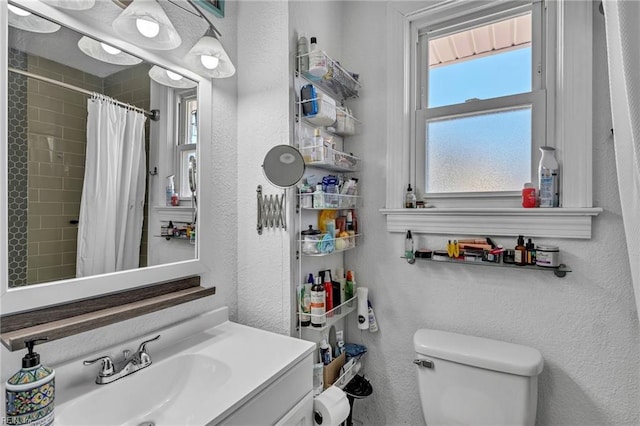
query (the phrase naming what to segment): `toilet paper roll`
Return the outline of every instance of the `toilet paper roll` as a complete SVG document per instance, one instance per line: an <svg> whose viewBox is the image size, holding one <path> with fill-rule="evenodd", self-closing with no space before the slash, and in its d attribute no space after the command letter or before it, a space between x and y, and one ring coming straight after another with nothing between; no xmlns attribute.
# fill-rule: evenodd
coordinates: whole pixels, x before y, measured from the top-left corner
<svg viewBox="0 0 640 426"><path fill-rule="evenodd" d="M339 388L335 386L331 386L314 399L314 425L329 426L337 426L346 420L350 412L350 407L348 399L345 393Z"/></svg>

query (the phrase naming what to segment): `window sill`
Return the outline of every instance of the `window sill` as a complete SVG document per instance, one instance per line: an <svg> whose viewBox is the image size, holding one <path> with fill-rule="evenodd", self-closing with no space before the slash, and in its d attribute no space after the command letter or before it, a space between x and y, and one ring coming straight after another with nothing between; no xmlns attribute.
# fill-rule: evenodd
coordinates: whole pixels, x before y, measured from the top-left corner
<svg viewBox="0 0 640 426"><path fill-rule="evenodd" d="M386 216L387 232L405 232L410 229L413 233L507 236L516 236L525 234L529 237L569 238L584 239L591 239L592 218L602 212L603 208L595 207L593 208L550 208L546 209L536 208L529 209L521 208L436 208L414 209L380 209L381 213Z"/></svg>

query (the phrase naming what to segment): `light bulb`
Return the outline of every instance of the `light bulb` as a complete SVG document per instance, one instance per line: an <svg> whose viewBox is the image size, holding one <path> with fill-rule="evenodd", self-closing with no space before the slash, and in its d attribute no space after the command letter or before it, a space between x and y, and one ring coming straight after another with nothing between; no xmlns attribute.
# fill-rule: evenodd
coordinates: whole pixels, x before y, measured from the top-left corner
<svg viewBox="0 0 640 426"><path fill-rule="evenodd" d="M100 44L103 50L108 53L112 55L116 55L122 52L121 51L121 50L107 44L101 42Z"/></svg>
<svg viewBox="0 0 640 426"><path fill-rule="evenodd" d="M219 58L218 58L214 56L202 54L200 58L202 65L206 68L211 70L216 68L219 64Z"/></svg>
<svg viewBox="0 0 640 426"><path fill-rule="evenodd" d="M19 16L25 17L31 15L31 13L23 9L17 7L10 4L8 4L8 9L13 13Z"/></svg>
<svg viewBox="0 0 640 426"><path fill-rule="evenodd" d="M143 18L136 18L136 26L139 32L144 36L148 38L152 38L156 37L159 33L160 27L158 22L149 17Z"/></svg>
<svg viewBox="0 0 640 426"><path fill-rule="evenodd" d="M169 78L175 81L181 80L182 78L182 76L178 74L168 70L166 70L166 73Z"/></svg>

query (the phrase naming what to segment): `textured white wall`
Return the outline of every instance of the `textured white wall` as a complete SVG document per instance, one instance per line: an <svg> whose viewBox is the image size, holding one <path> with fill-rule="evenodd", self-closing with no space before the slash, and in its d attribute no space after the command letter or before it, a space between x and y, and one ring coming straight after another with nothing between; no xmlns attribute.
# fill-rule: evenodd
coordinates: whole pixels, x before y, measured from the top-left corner
<svg viewBox="0 0 640 426"><path fill-rule="evenodd" d="M290 125L289 118L289 56L287 32L288 24L287 3L283 2L242 1L238 3L238 28L237 39L239 55L237 66L238 72L237 206L238 218L237 236L238 244L237 298L239 322L284 334L289 333L291 303L289 266L291 245L289 232L281 229L265 229L262 235L258 235L256 229L256 185L262 185L264 194L277 194L283 192L270 184L265 178L262 171L263 158L274 145L289 144Z"/></svg>
<svg viewBox="0 0 640 426"><path fill-rule="evenodd" d="M364 371L372 381L374 392L371 397L355 403L355 416L367 424L423 424L416 382L412 336L416 329L429 327L514 342L538 348L546 359L539 386L538 425L628 425L640 423L639 392L639 330L621 220L612 144L609 138L610 121L602 14L594 12L594 201L606 210L594 220L593 237L590 241L537 239L537 243L554 243L561 247L563 261L574 270L561 280L549 273L421 263L409 265L401 259L404 235L386 233L384 217L376 210L384 206L386 140L381 135L386 135L386 73L384 61L388 47L385 40L386 6L385 2L349 2L345 8L344 51L355 62L354 69L359 70L364 87L360 99L354 103L354 112L363 122L364 133L357 140L364 165L363 180L364 209L360 216L366 239L360 249L350 252L350 263L356 265L358 284L368 286L380 327L378 334L359 333L352 321L348 333L369 348ZM417 236L416 246L444 247L447 236ZM513 247L516 240L500 239L500 243Z"/></svg>

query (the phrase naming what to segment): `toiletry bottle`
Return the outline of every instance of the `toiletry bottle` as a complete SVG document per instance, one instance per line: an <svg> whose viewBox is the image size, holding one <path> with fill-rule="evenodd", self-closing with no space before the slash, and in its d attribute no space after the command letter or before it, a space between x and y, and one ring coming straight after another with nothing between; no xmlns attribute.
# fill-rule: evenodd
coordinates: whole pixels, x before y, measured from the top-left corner
<svg viewBox="0 0 640 426"><path fill-rule="evenodd" d="M326 55L319 48L317 44L317 38L312 36L310 40L311 44L310 46L309 63L309 74L315 77L321 77L325 75L328 71L327 66L327 62Z"/></svg>
<svg viewBox="0 0 640 426"><path fill-rule="evenodd" d="M22 369L9 378L5 384L6 392L6 423L15 425L34 424L45 426L54 424L55 373L53 369L41 365L39 354L32 351L36 342L48 340L47 338L25 340L28 353L22 359Z"/></svg>
<svg viewBox="0 0 640 426"><path fill-rule="evenodd" d="M305 327L310 325L310 315L309 317L310 309L310 294L311 286L306 283L302 283L300 286L299 302L300 310L300 326ZM312 282L313 282L312 274L310 274Z"/></svg>
<svg viewBox="0 0 640 426"><path fill-rule="evenodd" d="M339 307L344 301L341 296L340 287L340 282L337 280L333 280L332 278L331 282L332 288L333 301L332 299L334 311L337 314L341 314L342 311L340 307Z"/></svg>
<svg viewBox="0 0 640 426"><path fill-rule="evenodd" d="M298 71L301 73L306 73L309 68L309 43L305 33L300 33L297 43L297 53L298 59L297 63L298 67Z"/></svg>
<svg viewBox="0 0 640 426"><path fill-rule="evenodd" d="M358 328L361 330L368 330L369 328L368 300L368 287L359 287L357 290L357 294L358 298L357 303L357 308Z"/></svg>
<svg viewBox="0 0 640 426"><path fill-rule="evenodd" d="M529 238L526 244L527 258L527 264L531 265L535 265L536 263L536 255L535 246L531 238Z"/></svg>
<svg viewBox="0 0 640 426"><path fill-rule="evenodd" d="M347 296L346 289L346 280L343 268L338 268L337 271L337 275L339 284L340 292L340 297L341 303L345 303L348 298Z"/></svg>
<svg viewBox="0 0 640 426"><path fill-rule="evenodd" d="M406 234L405 243L405 253L404 257L407 259L413 259L415 255L414 252L414 245L412 235L410 230L408 230Z"/></svg>
<svg viewBox="0 0 640 426"><path fill-rule="evenodd" d="M175 192L174 174L169 176L167 176L166 195L166 206L171 206L172 204L172 199Z"/></svg>
<svg viewBox="0 0 640 426"><path fill-rule="evenodd" d="M311 303L310 307L311 315L311 325L315 327L322 327L325 322L325 298L326 298L323 284L322 284L320 275L315 278L316 282L314 284L311 289Z"/></svg>
<svg viewBox="0 0 640 426"><path fill-rule="evenodd" d="M522 208L532 208L536 207L537 203L536 189L531 182L526 182L522 191Z"/></svg>
<svg viewBox="0 0 640 426"><path fill-rule="evenodd" d="M322 188L322 184L318 183L317 185L316 183L316 189L314 193L313 194L313 208L323 208L324 206L324 194Z"/></svg>
<svg viewBox="0 0 640 426"><path fill-rule="evenodd" d="M373 333L377 332L378 331L378 327L375 315L370 301L368 301L368 307L369 327L369 331Z"/></svg>
<svg viewBox="0 0 640 426"><path fill-rule="evenodd" d="M348 300L352 299L355 295L355 288L354 275L353 271L349 270L348 270L346 274L345 293L346 300ZM352 306L353 302L349 302L348 306L350 307Z"/></svg>
<svg viewBox="0 0 640 426"><path fill-rule="evenodd" d="M524 238L521 234L518 238L516 247L515 248L514 260L516 265L522 266L526 264L526 249L524 241Z"/></svg>
<svg viewBox="0 0 640 426"><path fill-rule="evenodd" d="M539 182L539 198L540 200L539 207L559 207L559 166L555 156L555 149L551 147L539 147L542 154L539 164L538 172Z"/></svg>
<svg viewBox="0 0 640 426"><path fill-rule="evenodd" d="M315 128L314 131L313 143L312 160L314 162L323 162L325 157L324 154L325 149L324 144L324 139L321 134L320 128Z"/></svg>
<svg viewBox="0 0 640 426"><path fill-rule="evenodd" d="M405 208L416 208L416 197L411 186L411 184L409 184L405 195Z"/></svg>
<svg viewBox="0 0 640 426"><path fill-rule="evenodd" d="M323 283L325 294L325 309L327 313L327 317L332 317L333 313L332 311L334 306L333 301L333 287L332 285L330 271L326 270L324 276L324 283Z"/></svg>
<svg viewBox="0 0 640 426"><path fill-rule="evenodd" d="M323 339L320 344L320 359L325 366L330 364L332 359L331 349L330 346L325 339Z"/></svg>

